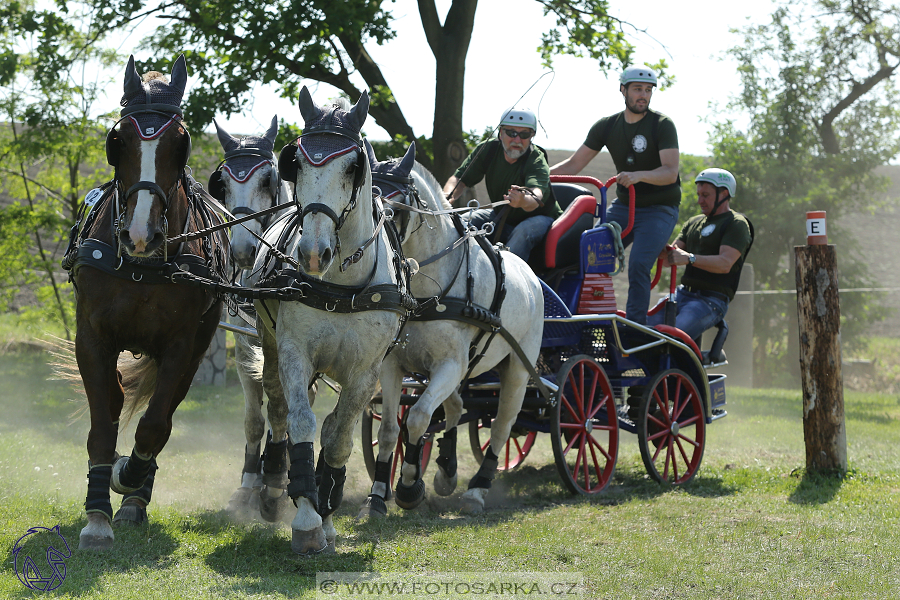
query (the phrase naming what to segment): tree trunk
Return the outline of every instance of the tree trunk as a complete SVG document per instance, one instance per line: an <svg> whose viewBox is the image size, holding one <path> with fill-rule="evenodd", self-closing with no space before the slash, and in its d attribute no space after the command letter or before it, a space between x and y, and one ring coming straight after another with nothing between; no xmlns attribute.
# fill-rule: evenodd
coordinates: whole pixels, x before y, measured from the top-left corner
<svg viewBox="0 0 900 600"><path fill-rule="evenodd" d="M468 155L462 135L462 117L464 94L465 62L473 28L477 0L454 0L443 25L439 23L433 0L419 0L419 7L424 31L436 60L436 72L435 105L433 129L434 176L443 184Z"/></svg>
<svg viewBox="0 0 900 600"><path fill-rule="evenodd" d="M806 451L806 467L808 471L847 471L846 431L844 419L843 388L841 365L840 330L840 313L835 246L831 245L795 246L801 374L803 389L803 422Z"/></svg>

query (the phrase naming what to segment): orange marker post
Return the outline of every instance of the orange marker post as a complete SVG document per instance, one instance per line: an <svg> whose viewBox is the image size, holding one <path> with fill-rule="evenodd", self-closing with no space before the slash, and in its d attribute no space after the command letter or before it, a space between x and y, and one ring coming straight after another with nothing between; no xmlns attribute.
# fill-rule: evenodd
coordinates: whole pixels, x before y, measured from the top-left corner
<svg viewBox="0 0 900 600"><path fill-rule="evenodd" d="M826 211L808 211L806 223L807 233L807 245L827 245Z"/></svg>

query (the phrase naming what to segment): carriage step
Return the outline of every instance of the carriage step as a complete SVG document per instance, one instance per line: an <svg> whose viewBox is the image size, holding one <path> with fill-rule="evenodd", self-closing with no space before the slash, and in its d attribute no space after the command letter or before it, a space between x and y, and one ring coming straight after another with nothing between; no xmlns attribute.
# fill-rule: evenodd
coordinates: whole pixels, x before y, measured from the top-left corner
<svg viewBox="0 0 900 600"><path fill-rule="evenodd" d="M711 412L712 414L711 419L710 417L710 422L720 419L727 416L727 410L720 408L713 408Z"/></svg>

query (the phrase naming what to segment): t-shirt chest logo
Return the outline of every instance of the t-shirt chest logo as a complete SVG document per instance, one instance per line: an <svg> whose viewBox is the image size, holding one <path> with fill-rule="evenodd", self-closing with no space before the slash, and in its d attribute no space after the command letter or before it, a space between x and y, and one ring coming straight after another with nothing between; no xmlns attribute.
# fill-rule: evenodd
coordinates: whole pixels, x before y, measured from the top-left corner
<svg viewBox="0 0 900 600"><path fill-rule="evenodd" d="M710 235L714 232L716 228L716 224L710 224L706 226L701 230L701 235L702 237L706 237Z"/></svg>
<svg viewBox="0 0 900 600"><path fill-rule="evenodd" d="M632 146L635 152L640 153L646 150L648 146L648 142L646 138L642 134L638 134L633 138L632 142Z"/></svg>

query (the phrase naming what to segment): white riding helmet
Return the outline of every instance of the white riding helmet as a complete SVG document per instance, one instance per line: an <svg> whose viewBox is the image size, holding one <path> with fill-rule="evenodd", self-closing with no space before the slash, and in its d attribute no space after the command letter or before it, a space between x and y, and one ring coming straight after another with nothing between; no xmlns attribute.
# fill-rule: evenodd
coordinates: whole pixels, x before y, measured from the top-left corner
<svg viewBox="0 0 900 600"><path fill-rule="evenodd" d="M695 183L707 182L718 188L724 187L728 190L731 197L735 196L736 190L736 179L729 171L719 168L709 168L700 172L695 179Z"/></svg>
<svg viewBox="0 0 900 600"><path fill-rule="evenodd" d="M657 85L657 76L654 70L645 66L628 66L620 75L620 85L626 85L632 82L643 82L650 83L655 86Z"/></svg>
<svg viewBox="0 0 900 600"><path fill-rule="evenodd" d="M526 127L530 128L536 132L537 128L537 119L535 113L529 109L512 108L505 111L501 119L500 126L506 125L520 127Z"/></svg>

